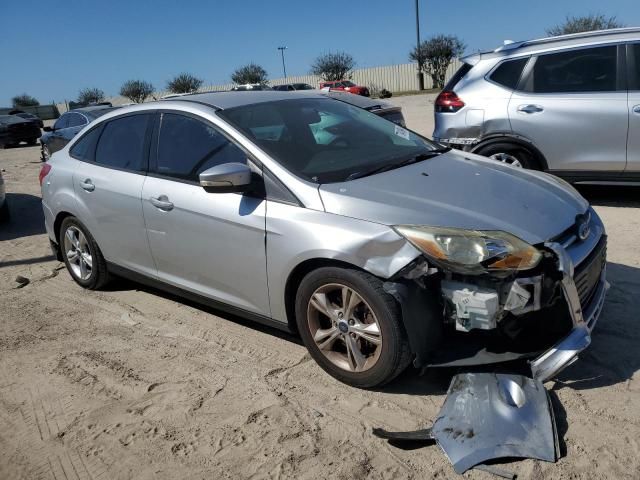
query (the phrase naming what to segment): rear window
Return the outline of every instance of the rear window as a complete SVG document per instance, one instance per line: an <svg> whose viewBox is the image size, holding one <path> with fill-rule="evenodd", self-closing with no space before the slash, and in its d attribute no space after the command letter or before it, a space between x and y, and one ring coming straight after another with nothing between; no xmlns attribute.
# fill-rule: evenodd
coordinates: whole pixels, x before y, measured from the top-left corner
<svg viewBox="0 0 640 480"><path fill-rule="evenodd" d="M104 126L97 145L94 161L102 166L141 172L146 166L146 157L145 140L150 114L136 114L111 120Z"/></svg>
<svg viewBox="0 0 640 480"><path fill-rule="evenodd" d="M80 160L93 162L95 159L95 154L96 146L102 130L103 125L99 125L98 127L94 128L87 133L79 140L74 144L70 150L70 155L74 158Z"/></svg>
<svg viewBox="0 0 640 480"><path fill-rule="evenodd" d="M532 81L527 82L534 93L597 92L615 91L617 87L617 46L608 46L582 49L543 55L538 57L533 68Z"/></svg>
<svg viewBox="0 0 640 480"><path fill-rule="evenodd" d="M459 81L472 69L472 65L465 63L463 63L460 67L447 83L444 88L445 91L449 91L453 90Z"/></svg>
<svg viewBox="0 0 640 480"><path fill-rule="evenodd" d="M528 57L524 58L506 61L501 63L491 74L489 78L494 82L507 88L512 90L517 87L522 71L528 60Z"/></svg>

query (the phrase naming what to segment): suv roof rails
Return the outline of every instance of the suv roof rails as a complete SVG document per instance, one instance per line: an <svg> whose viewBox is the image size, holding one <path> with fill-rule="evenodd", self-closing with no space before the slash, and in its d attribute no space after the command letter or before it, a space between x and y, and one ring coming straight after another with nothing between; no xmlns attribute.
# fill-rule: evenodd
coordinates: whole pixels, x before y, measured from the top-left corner
<svg viewBox="0 0 640 480"><path fill-rule="evenodd" d="M596 37L619 34L630 33L640 33L640 27L624 27L626 28L621 28L602 30L583 32L563 35L516 42L508 41L493 51L496 52L511 50L527 46L544 44L558 41L575 39Z"/></svg>

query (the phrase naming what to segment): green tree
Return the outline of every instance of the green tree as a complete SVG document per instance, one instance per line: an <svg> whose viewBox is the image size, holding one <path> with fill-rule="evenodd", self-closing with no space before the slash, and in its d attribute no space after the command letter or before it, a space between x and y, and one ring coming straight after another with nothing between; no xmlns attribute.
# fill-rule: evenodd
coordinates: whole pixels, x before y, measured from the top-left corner
<svg viewBox="0 0 640 480"><path fill-rule="evenodd" d="M422 42L419 47L415 47L409 54L409 58L419 64L424 72L432 78L433 88L443 89L445 82L446 71L452 60L462 55L466 46L456 35L436 35Z"/></svg>
<svg viewBox="0 0 640 480"><path fill-rule="evenodd" d="M232 73L231 78L232 81L237 84L264 84L268 81L268 76L266 71L263 67L252 62L248 64L238 68Z"/></svg>
<svg viewBox="0 0 640 480"><path fill-rule="evenodd" d="M354 58L349 54L345 52L337 52L333 53L326 53L317 57L312 64L310 73L321 77L326 81L334 81L351 78L352 71L356 64Z"/></svg>
<svg viewBox="0 0 640 480"><path fill-rule="evenodd" d="M151 83L141 80L127 80L122 86L120 90L120 95L125 97L136 103L143 103L147 97L148 97L153 93L154 89L153 85Z"/></svg>
<svg viewBox="0 0 640 480"><path fill-rule="evenodd" d="M167 90L173 93L179 94L186 93L191 93L196 91L202 86L203 80L200 79L191 74L187 73L181 73L169 81L167 85Z"/></svg>
<svg viewBox="0 0 640 480"><path fill-rule="evenodd" d="M34 97L25 93L14 96L12 99L13 108L32 106L36 106L40 105L39 101Z"/></svg>
<svg viewBox="0 0 640 480"><path fill-rule="evenodd" d="M80 90L77 100L78 103L83 104L97 103L103 101L105 97L104 92L98 88L85 88Z"/></svg>
<svg viewBox="0 0 640 480"><path fill-rule="evenodd" d="M618 21L615 16L607 17L601 14L592 14L584 16L567 16L564 23L554 26L546 30L546 33L550 36L556 36L589 31L602 30L624 27L624 24Z"/></svg>

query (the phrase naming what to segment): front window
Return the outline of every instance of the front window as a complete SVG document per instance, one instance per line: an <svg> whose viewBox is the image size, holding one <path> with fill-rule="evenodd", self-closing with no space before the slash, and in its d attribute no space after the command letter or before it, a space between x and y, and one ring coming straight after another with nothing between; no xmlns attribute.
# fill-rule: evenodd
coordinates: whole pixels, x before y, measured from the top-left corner
<svg viewBox="0 0 640 480"><path fill-rule="evenodd" d="M350 81L344 81L342 82L341 82L344 87L353 87L357 85Z"/></svg>
<svg viewBox="0 0 640 480"><path fill-rule="evenodd" d="M322 99L309 98L260 103L219 111L220 115L242 131L259 146L295 175L316 183L326 183L339 182L362 176L377 169L395 165L440 150L440 146L401 127L360 108L328 98Z"/></svg>

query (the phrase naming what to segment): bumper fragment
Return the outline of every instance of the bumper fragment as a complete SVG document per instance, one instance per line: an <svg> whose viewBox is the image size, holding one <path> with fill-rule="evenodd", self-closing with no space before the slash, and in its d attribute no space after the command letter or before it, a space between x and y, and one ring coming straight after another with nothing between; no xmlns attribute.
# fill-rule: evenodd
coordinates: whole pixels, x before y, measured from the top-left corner
<svg viewBox="0 0 640 480"><path fill-rule="evenodd" d="M606 267L602 270L596 290L588 306L583 311L573 277L574 269L572 260L564 248L559 243L550 243L546 245L558 255L560 270L563 274L562 287L574 327L568 335L547 351L531 362L530 366L534 378L543 382L552 378L576 360L579 353L588 347L591 342L591 332L600 315L609 285L606 279Z"/></svg>

